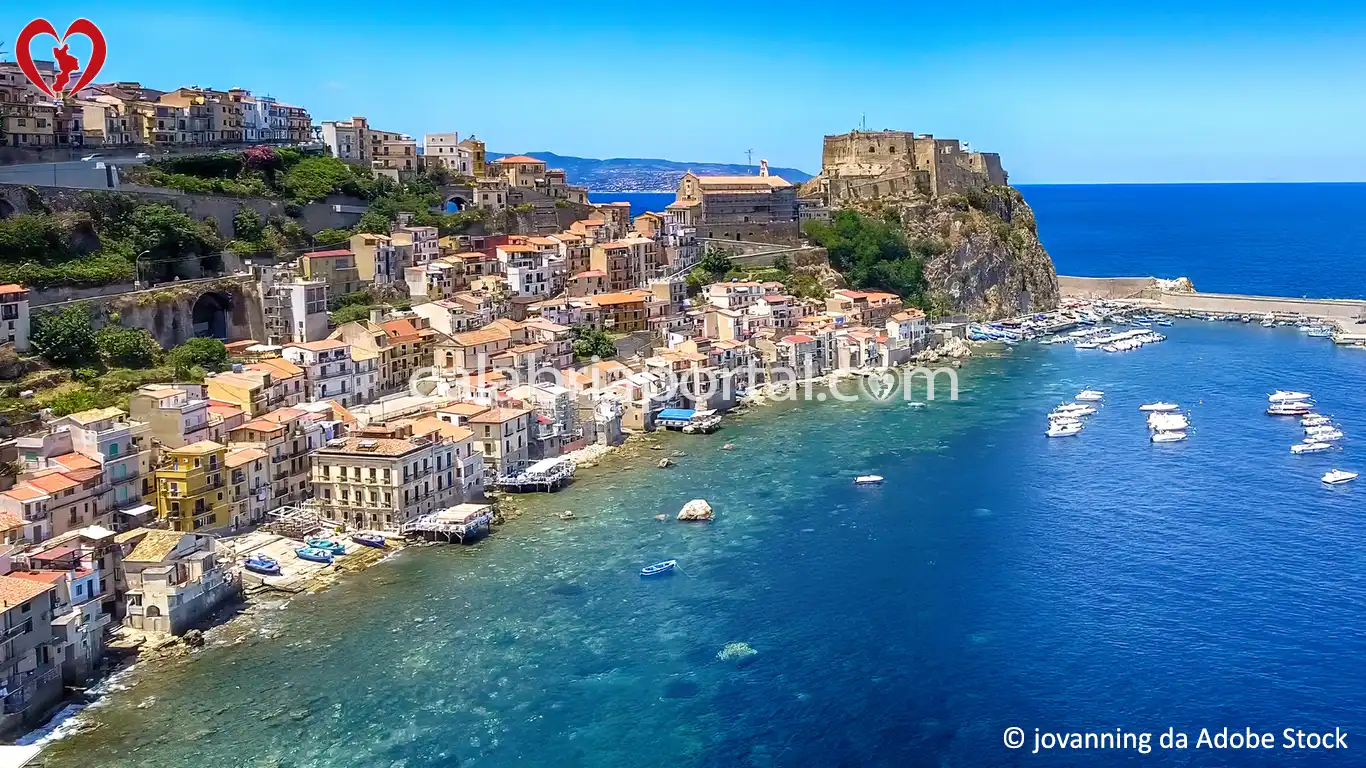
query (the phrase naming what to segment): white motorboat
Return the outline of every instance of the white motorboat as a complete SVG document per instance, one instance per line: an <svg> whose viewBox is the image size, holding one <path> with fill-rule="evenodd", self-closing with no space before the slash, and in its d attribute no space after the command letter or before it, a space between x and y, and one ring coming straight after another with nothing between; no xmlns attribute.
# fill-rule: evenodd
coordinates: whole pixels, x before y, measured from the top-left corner
<svg viewBox="0 0 1366 768"><path fill-rule="evenodd" d="M1147 420L1149 428L1155 431L1180 431L1186 429L1191 425L1186 415L1177 413L1151 413Z"/></svg>
<svg viewBox="0 0 1366 768"><path fill-rule="evenodd" d="M1094 415L1097 411L1094 407L1082 405L1071 405L1069 406L1060 406L1050 413L1050 417L1074 417Z"/></svg>
<svg viewBox="0 0 1366 768"><path fill-rule="evenodd" d="M1311 413L1302 418L1300 424L1305 427L1311 427L1331 425L1331 419L1323 415Z"/></svg>
<svg viewBox="0 0 1366 768"><path fill-rule="evenodd" d="M1313 406L1309 403L1303 402L1290 402L1288 403L1279 403L1271 405L1266 412L1269 415L1286 416L1304 416L1311 412Z"/></svg>
<svg viewBox="0 0 1366 768"><path fill-rule="evenodd" d="M1345 483L1356 479L1359 475L1359 473L1336 469L1332 469L1321 478L1324 483L1332 485Z"/></svg>
<svg viewBox="0 0 1366 768"><path fill-rule="evenodd" d="M1311 394L1302 392L1278 390L1267 397L1271 403L1286 403L1307 401L1311 399Z"/></svg>
<svg viewBox="0 0 1366 768"><path fill-rule="evenodd" d="M884 479L882 476L874 475L866 475L856 477L854 483L860 485L872 485L881 484Z"/></svg>
<svg viewBox="0 0 1366 768"><path fill-rule="evenodd" d="M1097 402L1103 400L1104 395L1103 391L1087 389L1081 392L1074 399L1081 402Z"/></svg>
<svg viewBox="0 0 1366 768"><path fill-rule="evenodd" d="M1307 438L1317 441L1337 441L1343 439L1344 435L1339 429L1331 428L1311 428L1315 431L1306 430Z"/></svg>
<svg viewBox="0 0 1366 768"><path fill-rule="evenodd" d="M1045 435L1050 438L1056 438L1074 436L1080 433L1083 429L1083 425L1078 421L1053 422Z"/></svg>
<svg viewBox="0 0 1366 768"><path fill-rule="evenodd" d="M1162 430L1154 433L1151 437L1151 441L1155 443L1177 442L1187 439L1187 432L1176 430Z"/></svg>
<svg viewBox="0 0 1366 768"><path fill-rule="evenodd" d="M1333 448L1332 443L1311 441L1307 441L1297 444L1291 446L1292 453L1297 454L1314 453L1327 451Z"/></svg>
<svg viewBox="0 0 1366 768"><path fill-rule="evenodd" d="M1179 405L1172 403L1160 402L1144 404L1139 407L1139 411L1156 412L1171 412L1179 410Z"/></svg>
<svg viewBox="0 0 1366 768"><path fill-rule="evenodd" d="M1084 342L1079 342L1074 345L1076 349L1096 349L1101 345L1093 341L1086 341Z"/></svg>
<svg viewBox="0 0 1366 768"><path fill-rule="evenodd" d="M907 407L911 409L922 409L927 407L926 403L918 401L912 401L907 403Z"/></svg>

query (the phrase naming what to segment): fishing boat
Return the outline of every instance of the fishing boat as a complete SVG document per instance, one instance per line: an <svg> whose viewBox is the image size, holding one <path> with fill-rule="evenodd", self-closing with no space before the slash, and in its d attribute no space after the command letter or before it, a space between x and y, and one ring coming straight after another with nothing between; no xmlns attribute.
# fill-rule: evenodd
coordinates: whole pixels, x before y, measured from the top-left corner
<svg viewBox="0 0 1366 768"><path fill-rule="evenodd" d="M645 567L640 570L640 577L648 577L657 576L672 571L677 565L677 560L668 560L662 562L650 565Z"/></svg>
<svg viewBox="0 0 1366 768"><path fill-rule="evenodd" d="M316 562L330 564L334 560L331 552L327 550L313 547L302 547L295 550L296 557L305 560Z"/></svg>
<svg viewBox="0 0 1366 768"><path fill-rule="evenodd" d="M364 546L381 549L386 547L386 541L382 535L370 533L359 533L351 535L351 540Z"/></svg>
<svg viewBox="0 0 1366 768"><path fill-rule="evenodd" d="M247 558L244 563L244 567L249 571L263 575L279 575L281 572L281 568L277 560L268 556L261 554L257 554Z"/></svg>
<svg viewBox="0 0 1366 768"><path fill-rule="evenodd" d="M1332 469L1324 475L1321 479L1325 484L1335 485L1345 483L1357 479L1359 473L1336 469Z"/></svg>
<svg viewBox="0 0 1366 768"><path fill-rule="evenodd" d="M1079 393L1074 399L1081 402L1097 402L1103 400L1104 395L1104 391L1087 389Z"/></svg>
<svg viewBox="0 0 1366 768"><path fill-rule="evenodd" d="M1172 403L1160 402L1144 404L1139 407L1139 411L1154 412L1170 412L1179 410L1179 405Z"/></svg>
<svg viewBox="0 0 1366 768"><path fill-rule="evenodd" d="M340 555L345 554L345 546L339 542L334 541L330 539L313 537L305 539L305 543L308 547L323 550L328 552L332 555Z"/></svg>
<svg viewBox="0 0 1366 768"><path fill-rule="evenodd" d="M1297 454L1316 453L1330 450L1334 447L1331 443L1306 440L1305 442L1299 443L1291 446L1292 453Z"/></svg>
<svg viewBox="0 0 1366 768"><path fill-rule="evenodd" d="M1303 392L1278 390L1267 397L1271 403L1287 403L1308 401L1312 398L1311 394Z"/></svg>
<svg viewBox="0 0 1366 768"><path fill-rule="evenodd" d="M1176 430L1164 430L1155 432L1151 437L1151 441L1155 443L1162 443L1182 441L1187 439L1187 432Z"/></svg>
<svg viewBox="0 0 1366 768"><path fill-rule="evenodd" d="M855 478L854 483L857 485L874 485L881 484L884 480L883 476L873 475L863 475Z"/></svg>

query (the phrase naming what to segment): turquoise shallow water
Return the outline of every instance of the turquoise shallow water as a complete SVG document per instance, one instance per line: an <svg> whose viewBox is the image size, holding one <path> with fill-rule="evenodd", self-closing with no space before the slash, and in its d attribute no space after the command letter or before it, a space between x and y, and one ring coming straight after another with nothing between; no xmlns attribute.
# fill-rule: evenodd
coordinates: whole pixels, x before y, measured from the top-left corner
<svg viewBox="0 0 1366 768"><path fill-rule="evenodd" d="M1098 764L1243 765L1246 755L1206 752L1032 756L1003 748L1004 727L1080 730L1325 727L1365 732L1366 576L1362 526L1366 485L1326 488L1316 479L1331 466L1366 469L1366 355L1283 329L1187 322L1168 329L1170 340L1126 355L1032 345L964 368L962 400L915 412L898 403L790 404L763 409L711 437L669 436L664 447L686 451L676 470L653 469L656 452L592 472L564 493L527 499L532 508L479 546L414 549L336 586L215 632L212 646L168 670L138 672L86 718L96 727L50 747L49 766L329 766L773 766ZM1311 390L1349 435L1345 453L1294 458L1297 424L1263 415L1266 393L1279 387ZM1079 439L1046 440L1044 413L1086 386L1106 390L1106 403ZM1137 405L1161 397L1189 406L1196 429L1186 444L1151 445ZM719 514L713 524L656 523L695 496L709 499ZM672 556L685 572L652 582L637 577L638 567ZM715 659L730 641L748 642L759 654L741 668ZM851 478L867 472L888 478L881 488L854 488ZM1274 764L1312 762L1313 754L1276 753ZM576 521L553 519L560 509L574 509Z"/></svg>

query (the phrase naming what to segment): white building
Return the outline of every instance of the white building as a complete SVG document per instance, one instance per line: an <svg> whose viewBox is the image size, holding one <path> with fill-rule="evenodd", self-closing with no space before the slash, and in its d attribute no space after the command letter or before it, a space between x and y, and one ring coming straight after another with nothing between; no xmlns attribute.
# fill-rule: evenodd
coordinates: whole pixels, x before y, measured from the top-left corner
<svg viewBox="0 0 1366 768"><path fill-rule="evenodd" d="M0 343L7 342L14 345L16 352L27 352L29 348L29 291L21 285L8 284L0 286Z"/></svg>
<svg viewBox="0 0 1366 768"><path fill-rule="evenodd" d="M546 253L531 245L510 244L497 246L496 255L503 265L511 295L518 296L545 296L550 294L550 268L547 262Z"/></svg>
<svg viewBox="0 0 1366 768"><path fill-rule="evenodd" d="M393 230L391 236L394 247L410 244L412 248L412 254L411 263L400 263L400 267L424 265L437 258L440 254L438 228L430 226L401 226ZM402 274L398 274L395 278L401 278Z"/></svg>
<svg viewBox="0 0 1366 768"><path fill-rule="evenodd" d="M288 344L283 347L282 356L304 369L307 393L306 399L310 401L337 400L345 407L357 403L354 393L354 375L351 354L351 344L334 338L309 342Z"/></svg>
<svg viewBox="0 0 1366 768"><path fill-rule="evenodd" d="M441 167L465 176L474 176L473 157L469 147L461 146L458 132L424 134L424 163L429 167Z"/></svg>
<svg viewBox="0 0 1366 768"><path fill-rule="evenodd" d="M276 281L273 274L263 274L263 300L268 344L277 345L314 341L326 338L329 330L327 309L328 291L326 280L289 277Z"/></svg>

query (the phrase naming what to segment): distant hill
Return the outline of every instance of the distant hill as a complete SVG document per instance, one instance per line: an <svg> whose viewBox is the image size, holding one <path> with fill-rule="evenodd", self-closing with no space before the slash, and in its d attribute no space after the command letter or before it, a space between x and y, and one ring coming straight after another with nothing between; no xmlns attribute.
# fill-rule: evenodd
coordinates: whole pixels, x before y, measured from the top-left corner
<svg viewBox="0 0 1366 768"><path fill-rule="evenodd" d="M549 167L563 169L570 184L587 187L594 192L674 192L680 179L686 171L707 175L757 175L759 167L740 164L685 162L656 159L623 158L597 159L564 156L542 151L520 153L545 161ZM769 172L796 184L809 180L813 176L797 169L771 167ZM514 153L488 153L489 160L507 156Z"/></svg>

